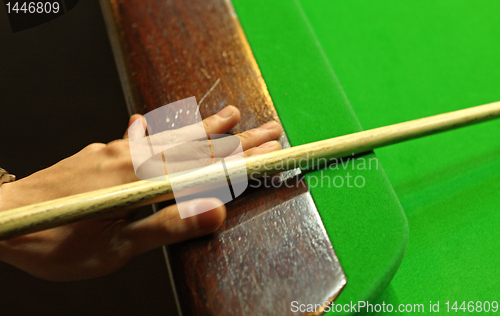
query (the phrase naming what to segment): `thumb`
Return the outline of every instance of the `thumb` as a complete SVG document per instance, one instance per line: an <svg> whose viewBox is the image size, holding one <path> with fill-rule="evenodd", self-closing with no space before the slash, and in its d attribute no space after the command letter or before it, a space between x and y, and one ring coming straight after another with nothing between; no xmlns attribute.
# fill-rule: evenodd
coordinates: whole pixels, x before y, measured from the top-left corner
<svg viewBox="0 0 500 316"><path fill-rule="evenodd" d="M222 224L226 216L226 209L220 200L213 198L204 198L183 202L181 207L192 208L192 213L197 215L181 219L177 204L169 206L154 214L145 218L131 223L124 226L121 232L123 237L131 242L133 255L139 255L162 246L209 234L218 229ZM207 209L211 210L198 214L198 213Z"/></svg>

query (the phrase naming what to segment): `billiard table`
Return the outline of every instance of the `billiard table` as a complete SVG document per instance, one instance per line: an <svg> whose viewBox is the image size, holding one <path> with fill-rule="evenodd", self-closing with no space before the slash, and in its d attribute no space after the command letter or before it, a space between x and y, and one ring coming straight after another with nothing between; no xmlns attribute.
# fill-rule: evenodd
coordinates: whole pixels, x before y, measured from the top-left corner
<svg viewBox="0 0 500 316"><path fill-rule="evenodd" d="M297 145L500 100L500 2L496 1L356 1L308 0L285 1L232 0L234 7L291 144ZM347 285L334 303L341 304L360 301L381 302L393 304L423 304L428 313L430 301L440 303L441 312L446 311L446 302L497 301L499 292L500 232L500 120L386 147L356 158L348 168L328 168L308 173L306 179L320 215L347 277ZM316 185L320 177L347 177L347 173L365 178L364 187ZM360 167L362 160L376 157L380 165L370 168Z"/></svg>

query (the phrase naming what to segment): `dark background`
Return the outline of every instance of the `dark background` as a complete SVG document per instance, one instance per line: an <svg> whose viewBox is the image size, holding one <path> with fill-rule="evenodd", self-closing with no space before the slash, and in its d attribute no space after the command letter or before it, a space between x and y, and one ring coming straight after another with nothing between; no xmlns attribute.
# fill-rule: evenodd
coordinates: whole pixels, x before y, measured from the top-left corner
<svg viewBox="0 0 500 316"><path fill-rule="evenodd" d="M94 0L81 0L75 8L55 20L21 32L12 33L5 8L2 3L0 13L0 166L21 178L75 153L92 142L108 142L121 137L127 126L128 116L119 80L98 2ZM166 267L162 252L158 249L134 261L120 271L108 276L88 281L64 283L55 283L39 280L0 262L0 315L110 315L170 314L175 311Z"/></svg>

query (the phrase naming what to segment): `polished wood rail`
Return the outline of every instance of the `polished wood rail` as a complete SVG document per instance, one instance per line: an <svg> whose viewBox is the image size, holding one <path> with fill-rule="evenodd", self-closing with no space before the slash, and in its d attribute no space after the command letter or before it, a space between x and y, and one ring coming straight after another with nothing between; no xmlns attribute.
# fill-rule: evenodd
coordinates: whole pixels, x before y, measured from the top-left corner
<svg viewBox="0 0 500 316"><path fill-rule="evenodd" d="M292 181L300 184L289 188L271 189L260 188L249 190L235 200L227 204L227 218L221 228L210 236L170 246L166 250L179 303L179 311L184 315L290 315L289 303L294 299L305 301L332 301L346 280L307 187L298 174ZM230 1L225 0L100 0L103 9L130 113L146 113L166 104L194 96L198 102L203 118L214 114L227 105L237 106L241 113L241 121L231 132L238 133L258 126L271 120L279 120L267 88ZM296 171L278 176L283 179L295 176ZM255 290L256 284L265 284L265 289ZM187 123L187 116L178 116L183 124ZM285 134L281 141L285 148L288 144ZM290 249L285 255L283 249Z"/></svg>

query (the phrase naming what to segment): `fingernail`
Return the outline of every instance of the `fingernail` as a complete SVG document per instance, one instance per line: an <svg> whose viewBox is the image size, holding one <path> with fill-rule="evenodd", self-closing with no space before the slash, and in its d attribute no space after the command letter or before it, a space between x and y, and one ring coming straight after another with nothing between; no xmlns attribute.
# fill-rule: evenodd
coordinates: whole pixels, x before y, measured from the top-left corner
<svg viewBox="0 0 500 316"><path fill-rule="evenodd" d="M259 127L259 129L268 130L270 130L276 128L276 127L278 123L274 121L270 121L272 122L269 122Z"/></svg>
<svg viewBox="0 0 500 316"><path fill-rule="evenodd" d="M216 114L219 116L226 119L229 118L234 115L234 109L231 107L226 107L218 113Z"/></svg>

